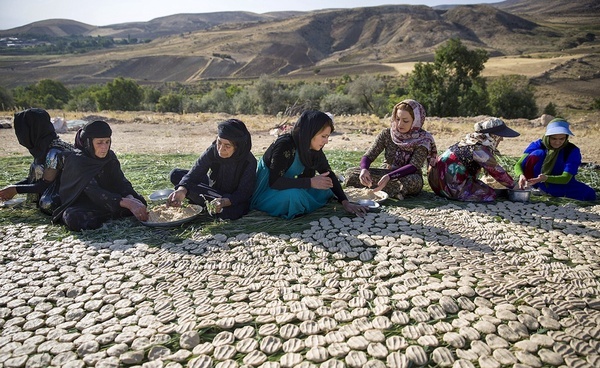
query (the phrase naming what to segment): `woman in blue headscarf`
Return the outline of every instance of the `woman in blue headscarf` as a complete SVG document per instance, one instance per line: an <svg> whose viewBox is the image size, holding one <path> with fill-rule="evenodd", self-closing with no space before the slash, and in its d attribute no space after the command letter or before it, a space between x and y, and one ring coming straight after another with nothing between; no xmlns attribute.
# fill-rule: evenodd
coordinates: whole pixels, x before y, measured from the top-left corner
<svg viewBox="0 0 600 368"><path fill-rule="evenodd" d="M260 161L257 173L257 186L252 199L252 208L265 212L270 215L290 219L301 215L310 213L322 207L335 195L346 211L362 216L366 213L366 207L349 202L336 175L331 168L325 155L323 149L334 129L333 122L330 116L320 111L304 111L295 124L292 132L279 136L276 141L271 144Z"/></svg>
<svg viewBox="0 0 600 368"><path fill-rule="evenodd" d="M168 205L180 206L186 197L192 203L208 207L217 218L234 220L239 218L248 213L250 206L250 199L254 190L256 175L257 160L251 152L252 143L250 134L243 122L236 119L230 119L219 124L216 139L198 159L191 170L174 169L169 176L176 189L168 198ZM209 204L205 203L209 199Z"/></svg>
<svg viewBox="0 0 600 368"><path fill-rule="evenodd" d="M112 131L109 125L103 121L95 121L87 124L77 132L75 147L80 150L66 156L59 192L62 204L53 214L54 223L63 222L70 230L77 231L95 229L101 227L107 220L124 217L134 216L141 221L147 221L148 217L145 199L134 190L131 183L125 177L115 153L110 149Z"/></svg>
<svg viewBox="0 0 600 368"><path fill-rule="evenodd" d="M575 178L582 160L580 149L569 141L569 136L574 136L569 127L569 123L563 119L554 119L548 125L542 138L531 143L525 150L523 155L515 165L514 169L519 178L518 186L522 189L529 185L555 197L565 197L585 201L591 201L596 200L596 193L594 189L587 185L576 180Z"/></svg>

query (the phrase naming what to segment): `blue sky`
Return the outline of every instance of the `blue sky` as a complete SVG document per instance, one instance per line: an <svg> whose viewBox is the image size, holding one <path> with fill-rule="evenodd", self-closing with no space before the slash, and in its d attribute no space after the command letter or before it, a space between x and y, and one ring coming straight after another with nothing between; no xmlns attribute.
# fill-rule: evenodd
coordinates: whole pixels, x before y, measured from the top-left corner
<svg viewBox="0 0 600 368"><path fill-rule="evenodd" d="M499 2L499 0L434 0L430 1L358 0L231 0L103 0L96 1L79 0L0 0L0 31L21 26L37 21L56 18L69 19L97 26L138 21L147 21L159 17L182 13L204 13L224 11L248 11L256 13L291 10L304 11L333 8L350 8L394 4L416 4L432 6L444 4L474 4Z"/></svg>

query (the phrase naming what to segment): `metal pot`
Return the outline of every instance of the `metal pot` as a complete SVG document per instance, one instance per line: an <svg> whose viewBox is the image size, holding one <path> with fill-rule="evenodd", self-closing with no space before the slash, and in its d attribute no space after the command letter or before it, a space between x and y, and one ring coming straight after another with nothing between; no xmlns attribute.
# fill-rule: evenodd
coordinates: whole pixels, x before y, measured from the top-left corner
<svg viewBox="0 0 600 368"><path fill-rule="evenodd" d="M508 198L510 201L519 202L526 202L530 200L531 192L532 191L526 190L517 190L513 189L508 191Z"/></svg>

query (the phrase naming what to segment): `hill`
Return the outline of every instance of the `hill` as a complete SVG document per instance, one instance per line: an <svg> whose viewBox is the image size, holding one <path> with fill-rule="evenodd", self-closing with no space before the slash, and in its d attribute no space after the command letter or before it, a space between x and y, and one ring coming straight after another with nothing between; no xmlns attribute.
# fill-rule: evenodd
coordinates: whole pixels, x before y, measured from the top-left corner
<svg viewBox="0 0 600 368"><path fill-rule="evenodd" d="M177 14L156 18L146 22L132 22L116 24L105 26L94 26L72 20L60 19L50 19L36 22L16 28L5 30L0 30L0 37L19 35L41 35L54 37L75 36L101 36L117 38L126 38L153 39L160 37L209 29L222 24L232 24L266 22L274 20L289 18L302 13L300 12L276 12L261 14L246 12L232 11L230 12L218 12L195 14Z"/></svg>
<svg viewBox="0 0 600 368"><path fill-rule="evenodd" d="M237 80L269 75L279 78L303 79L337 77L347 74L379 74L398 75L396 63L432 60L435 49L450 38L460 38L467 46L486 49L494 57L552 58L571 54L576 62L554 65L534 76L536 83L555 83L560 74L560 81L586 81L586 86L574 88L585 93L598 91L598 52L600 45L595 35L600 31L600 23L592 18L599 13L597 1L587 0L572 2L537 0L511 0L491 5L476 5L435 8L424 6L395 5L344 9L331 9L308 12L287 12L260 14L244 12L231 12L196 14L181 14L158 18L148 22L118 24L104 27L96 27L73 21L63 20L44 21L4 32L51 32L55 34L152 38L151 42L74 55L0 56L0 79L4 87L13 88L47 78L58 80L68 85L105 83L119 76L135 79L143 84L188 83L204 80Z"/></svg>

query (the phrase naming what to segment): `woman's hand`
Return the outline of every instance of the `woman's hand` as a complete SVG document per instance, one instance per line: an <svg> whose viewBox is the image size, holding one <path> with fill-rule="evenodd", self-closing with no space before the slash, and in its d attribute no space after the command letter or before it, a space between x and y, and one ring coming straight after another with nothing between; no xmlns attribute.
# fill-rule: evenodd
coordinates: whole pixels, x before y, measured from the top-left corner
<svg viewBox="0 0 600 368"><path fill-rule="evenodd" d="M353 203L347 200L343 200L345 201L342 201L342 205L347 212L355 214L359 216L360 217L364 217L364 215L368 212L368 208L365 206Z"/></svg>
<svg viewBox="0 0 600 368"><path fill-rule="evenodd" d="M329 189L333 187L332 179L328 177L329 173L330 172L326 172L321 174L320 174L311 178L311 187L317 189Z"/></svg>
<svg viewBox="0 0 600 368"><path fill-rule="evenodd" d="M11 185L6 187L1 190L0 191L0 200L3 201L9 200L13 198L17 193L16 187Z"/></svg>
<svg viewBox="0 0 600 368"><path fill-rule="evenodd" d="M376 188L373 188L373 191L379 191L383 190L388 183L389 183L390 179L389 175L385 174L387 175L382 176L378 183Z"/></svg>
<svg viewBox="0 0 600 368"><path fill-rule="evenodd" d="M182 204L187 194L187 190L185 187L181 186L180 187L169 195L167 199L167 206L180 207Z"/></svg>
<svg viewBox="0 0 600 368"><path fill-rule="evenodd" d="M528 179L527 182L529 185L533 185L537 184L541 182L545 182L546 181L548 177L544 174L541 174L536 177L537 178Z"/></svg>
<svg viewBox="0 0 600 368"><path fill-rule="evenodd" d="M372 179L370 173L367 169L361 169L359 176L360 183L369 188L372 186Z"/></svg>
<svg viewBox="0 0 600 368"><path fill-rule="evenodd" d="M211 206L217 214L222 212L224 207L226 207L231 206L231 202L228 198L224 198L222 197L220 198L216 198L214 199L210 202Z"/></svg>
<svg viewBox="0 0 600 368"><path fill-rule="evenodd" d="M518 189L524 189L528 184L528 182L525 176L524 175L520 175L519 177L518 184Z"/></svg>
<svg viewBox="0 0 600 368"><path fill-rule="evenodd" d="M123 197L120 202L120 206L126 208L140 221L147 221L149 216L146 206L142 202L135 198Z"/></svg>

